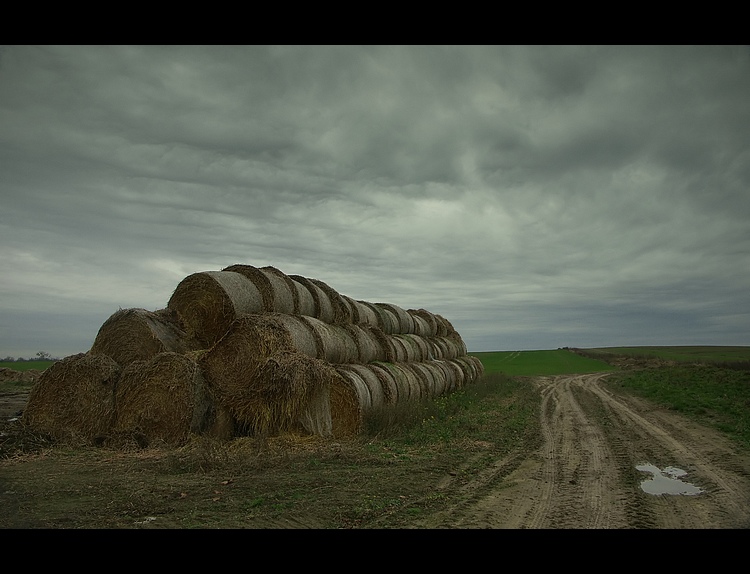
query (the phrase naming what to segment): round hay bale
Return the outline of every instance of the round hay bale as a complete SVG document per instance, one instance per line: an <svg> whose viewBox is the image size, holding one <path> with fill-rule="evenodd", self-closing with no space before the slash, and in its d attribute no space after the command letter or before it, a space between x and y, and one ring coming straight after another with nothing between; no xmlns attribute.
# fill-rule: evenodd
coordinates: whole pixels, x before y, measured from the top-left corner
<svg viewBox="0 0 750 574"><path fill-rule="evenodd" d="M351 334L344 326L327 324L321 320L312 317L300 316L299 319L309 325L319 343L319 347L320 351L318 357L332 363L348 363L356 361L358 357L358 350L355 342Z"/></svg>
<svg viewBox="0 0 750 574"><path fill-rule="evenodd" d="M410 358L406 342L401 339L398 335L390 335L391 346L392 354L388 358L388 362L395 363L401 363L408 362L414 358Z"/></svg>
<svg viewBox="0 0 750 574"><path fill-rule="evenodd" d="M316 317L318 313L317 308L317 304L313 296L308 287L304 285L296 278L298 276L288 276L296 292L296 298L298 302L298 313L301 315L311 316Z"/></svg>
<svg viewBox="0 0 750 574"><path fill-rule="evenodd" d="M372 327L382 328L382 326L379 314L372 303L357 300L353 302L357 306L358 316L358 324L365 325Z"/></svg>
<svg viewBox="0 0 750 574"><path fill-rule="evenodd" d="M276 321L288 332L294 349L310 357L317 358L324 358L324 349L323 344L318 333L316 333L311 323L305 319L317 320L313 318L296 315L274 314L265 314L264 319Z"/></svg>
<svg viewBox="0 0 750 574"><path fill-rule="evenodd" d="M328 300L333 311L332 324L345 324L352 323L352 311L350 306L341 294L322 281L315 279L310 279L312 283L318 286Z"/></svg>
<svg viewBox="0 0 750 574"><path fill-rule="evenodd" d="M406 334L414 334L415 330L414 322L411 314L409 314L406 310L395 304L383 303L375 303L380 307L388 310L396 317L396 329L393 333Z"/></svg>
<svg viewBox="0 0 750 574"><path fill-rule="evenodd" d="M178 284L168 303L168 308L176 313L188 336L195 338L204 347L209 347L225 334L232 322L243 315L263 312L265 308L262 295L258 288L242 274L229 271L206 271L190 275Z"/></svg>
<svg viewBox="0 0 750 574"><path fill-rule="evenodd" d="M266 315L247 315L234 321L225 335L214 345L200 357L199 362L204 378L221 405L233 411L231 403L234 397L238 396L243 390L252 384L257 370L269 357L282 350L294 350L292 339L287 329L281 324Z"/></svg>
<svg viewBox="0 0 750 574"><path fill-rule="evenodd" d="M385 392L380 379L376 373L366 365L360 364L347 364L335 366L336 370L341 374L345 371L352 371L357 373L366 386L368 390L370 398L370 404L368 408L375 408L383 406L386 402Z"/></svg>
<svg viewBox="0 0 750 574"><path fill-rule="evenodd" d="M424 309L412 310L407 311L412 315L413 318L420 318L420 324L424 323L426 331L422 336L429 337L438 335L438 320L434 314Z"/></svg>
<svg viewBox="0 0 750 574"><path fill-rule="evenodd" d="M192 434L201 434L208 426L211 404L198 364L188 356L172 352L159 353L148 361L132 361L122 372L115 391L115 417L113 432L123 435L137 435L148 443L159 441L172 445L182 445Z"/></svg>
<svg viewBox="0 0 750 574"><path fill-rule="evenodd" d="M358 382L356 374L350 371L346 374L336 372L336 377L332 380L329 391L329 399L332 427L332 436L336 438L349 438L360 433L363 425L364 413L364 406L367 400L367 391L363 381Z"/></svg>
<svg viewBox="0 0 750 574"><path fill-rule="evenodd" d="M379 362L374 364L386 370L390 373L397 388L397 393L399 402L408 401L421 400L422 386L415 373L402 364L389 362Z"/></svg>
<svg viewBox="0 0 750 574"><path fill-rule="evenodd" d="M147 360L163 352L184 353L200 349L200 343L181 329L177 315L173 310L164 309L153 312L139 308L119 309L105 321L100 328L89 352L92 355L107 355L113 359L122 367L138 360Z"/></svg>
<svg viewBox="0 0 750 574"><path fill-rule="evenodd" d="M455 332L452 324L445 318L438 314L434 314L437 323L436 336L445 337Z"/></svg>
<svg viewBox="0 0 750 574"><path fill-rule="evenodd" d="M406 400L408 397L408 389L401 392L406 392L406 396L400 397L399 392L399 388L394 375L389 369L384 366L382 362L373 362L364 366L375 374L379 381L383 391L385 403L392 405L397 403L401 400Z"/></svg>
<svg viewBox="0 0 750 574"><path fill-rule="evenodd" d="M447 392L449 393L457 391L464 387L464 375L462 370L455 362L455 360L438 360L436 362L442 365L446 369Z"/></svg>
<svg viewBox="0 0 750 574"><path fill-rule="evenodd" d="M448 378L449 374L439 361L429 361L431 362L417 363L423 368L430 372L432 376L431 391L432 398L442 396L448 392Z"/></svg>
<svg viewBox="0 0 750 574"><path fill-rule="evenodd" d="M435 398L435 384L433 371L429 369L424 365L419 363L409 363L402 366L410 371L415 377L419 384L419 397L427 399L428 398Z"/></svg>
<svg viewBox="0 0 750 574"><path fill-rule="evenodd" d="M380 317L380 322L382 330L388 335L396 334L400 332L400 324L397 316L385 303L375 303L374 307L377 311Z"/></svg>
<svg viewBox="0 0 750 574"><path fill-rule="evenodd" d="M308 315L330 324L334 322L334 309L327 294L321 288L308 278L296 275L289 276L302 287L306 289L314 303L314 312ZM306 315L304 312L300 314Z"/></svg>
<svg viewBox="0 0 750 574"><path fill-rule="evenodd" d="M290 279L278 269L268 266L260 268L249 265L235 264L225 268L221 271L239 273L251 281L261 294L265 311L291 314L296 312L295 303L297 293Z"/></svg>
<svg viewBox="0 0 750 574"><path fill-rule="evenodd" d="M421 337L427 337L435 334L430 332L430 326L424 318L418 315L414 314L413 310L407 310L412 315L412 319L414 323L414 334Z"/></svg>
<svg viewBox="0 0 750 574"><path fill-rule="evenodd" d="M483 367L480 361L474 357L467 355L455 358L454 361L464 370L464 384L468 385L476 382L483 372Z"/></svg>
<svg viewBox="0 0 750 574"><path fill-rule="evenodd" d="M479 358L475 356L466 354L465 357L474 365L475 369L476 376L475 380L480 378L484 374L485 370L483 364Z"/></svg>
<svg viewBox="0 0 750 574"><path fill-rule="evenodd" d="M121 373L121 366L107 355L92 355L85 352L67 357L54 363L44 371L31 389L22 418L23 424L36 432L46 434L58 439L81 439L87 441L96 440L107 435L111 428L115 413L114 394L117 381Z"/></svg>
<svg viewBox="0 0 750 574"><path fill-rule="evenodd" d="M348 325L344 327L351 336L355 343L357 351L357 360L352 362L358 362L364 364L379 360L382 361L386 360L386 353L382 343L382 332L378 333L373 328L368 325Z"/></svg>
<svg viewBox="0 0 750 574"><path fill-rule="evenodd" d="M341 294L342 299L349 308L350 322L354 324L359 324L361 321L359 313L359 304L353 299L345 295Z"/></svg>

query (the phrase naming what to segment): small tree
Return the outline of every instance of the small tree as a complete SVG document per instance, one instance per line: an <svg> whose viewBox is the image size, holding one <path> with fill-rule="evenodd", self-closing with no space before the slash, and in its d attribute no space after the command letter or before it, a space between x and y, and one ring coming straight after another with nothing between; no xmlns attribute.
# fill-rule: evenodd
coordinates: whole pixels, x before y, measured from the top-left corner
<svg viewBox="0 0 750 574"><path fill-rule="evenodd" d="M36 355L38 360L50 360L51 358L51 354L45 351L40 351L36 353Z"/></svg>

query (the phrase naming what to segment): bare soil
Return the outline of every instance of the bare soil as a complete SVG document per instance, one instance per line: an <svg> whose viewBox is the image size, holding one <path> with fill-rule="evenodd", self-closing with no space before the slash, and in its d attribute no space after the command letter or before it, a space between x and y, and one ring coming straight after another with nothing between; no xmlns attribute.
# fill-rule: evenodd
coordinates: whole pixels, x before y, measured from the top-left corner
<svg viewBox="0 0 750 574"><path fill-rule="evenodd" d="M529 378L539 398L539 420L533 434L510 450L487 443L467 443L463 448L433 452L393 451L382 441L333 442L320 439L281 439L218 451L210 445L179 452L153 448L116 451L104 448L66 449L39 441L38 446L0 460L0 528L326 528L659 529L750 528L750 455L719 433L624 392L608 381L608 373ZM687 472L681 479L703 490L698 495L648 494L640 484L652 476L635 468L646 463L662 468L677 467ZM11 421L25 405L26 395L21 392L0 395L0 442L18 434L19 421Z"/></svg>

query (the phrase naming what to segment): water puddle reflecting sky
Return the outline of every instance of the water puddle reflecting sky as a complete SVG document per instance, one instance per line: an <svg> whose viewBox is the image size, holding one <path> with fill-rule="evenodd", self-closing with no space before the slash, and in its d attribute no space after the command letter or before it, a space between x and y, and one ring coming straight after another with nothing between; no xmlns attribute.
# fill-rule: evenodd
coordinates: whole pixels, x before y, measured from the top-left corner
<svg viewBox="0 0 750 574"><path fill-rule="evenodd" d="M647 472L652 474L652 478L645 480L641 482L641 487L644 492L655 495L667 494L676 495L696 495L702 493L704 490L679 479L688 473L684 470L674 467L665 467L663 470L649 463L637 465L636 469L643 472Z"/></svg>

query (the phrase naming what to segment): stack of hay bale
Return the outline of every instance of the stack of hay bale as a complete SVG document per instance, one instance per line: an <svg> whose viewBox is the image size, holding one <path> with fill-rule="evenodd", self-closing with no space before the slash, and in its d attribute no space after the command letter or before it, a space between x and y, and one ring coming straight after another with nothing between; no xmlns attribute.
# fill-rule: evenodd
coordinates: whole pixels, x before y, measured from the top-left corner
<svg viewBox="0 0 750 574"><path fill-rule="evenodd" d="M469 355L461 337L446 319L423 309L405 310L394 304L358 301L341 294L319 280L284 274L276 268L233 265L222 270L192 273L178 284L165 309L153 312L142 309L117 310L101 327L89 352L67 357L48 368L32 389L23 419L30 428L61 438L75 436L91 440L118 434L138 436L146 443L156 440L178 445L194 433L229 438L244 434L263 435L290 432L342 437L359 433L367 411L450 393L476 381L484 373L481 361Z"/></svg>

